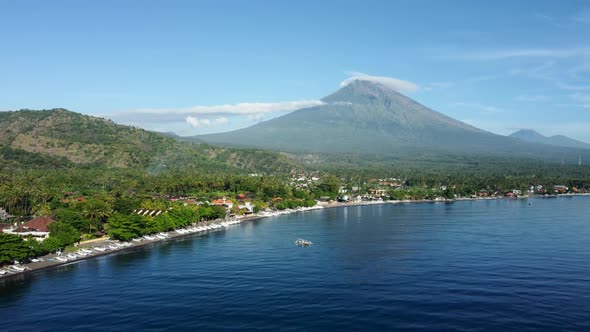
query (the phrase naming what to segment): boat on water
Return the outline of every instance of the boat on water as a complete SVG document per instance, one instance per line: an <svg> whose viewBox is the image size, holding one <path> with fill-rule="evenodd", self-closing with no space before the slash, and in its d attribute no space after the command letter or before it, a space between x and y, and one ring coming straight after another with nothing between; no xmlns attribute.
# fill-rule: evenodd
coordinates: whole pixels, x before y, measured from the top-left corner
<svg viewBox="0 0 590 332"><path fill-rule="evenodd" d="M314 244L311 241L299 238L299 239L296 240L295 243L297 246L310 246Z"/></svg>

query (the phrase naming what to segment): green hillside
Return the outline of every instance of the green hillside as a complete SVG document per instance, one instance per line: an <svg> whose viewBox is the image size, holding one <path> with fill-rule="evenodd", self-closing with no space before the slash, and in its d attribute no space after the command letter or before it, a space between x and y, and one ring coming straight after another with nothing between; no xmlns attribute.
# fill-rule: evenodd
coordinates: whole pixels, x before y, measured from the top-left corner
<svg viewBox="0 0 590 332"><path fill-rule="evenodd" d="M288 171L294 163L286 157L277 153L250 149L238 149L215 147L205 144L179 142L170 137L141 129L116 124L109 120L80 114L63 109L53 109L40 111L26 110L10 112L0 112L0 148L0 169L37 168L93 168L144 169L151 171L157 171L165 169L201 169L211 171Z"/></svg>

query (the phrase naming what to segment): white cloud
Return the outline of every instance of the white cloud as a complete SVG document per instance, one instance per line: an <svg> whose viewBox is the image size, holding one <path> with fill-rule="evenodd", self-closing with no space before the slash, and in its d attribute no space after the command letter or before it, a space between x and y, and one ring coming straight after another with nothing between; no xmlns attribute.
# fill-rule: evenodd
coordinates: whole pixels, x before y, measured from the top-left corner
<svg viewBox="0 0 590 332"><path fill-rule="evenodd" d="M185 123L193 127L202 127L222 125L228 123L228 117L242 117L251 119L258 122L263 119L305 108L326 104L319 100L298 100L270 103L245 103L199 106L180 108L166 108L138 109L99 115L121 123L145 126Z"/></svg>
<svg viewBox="0 0 590 332"><path fill-rule="evenodd" d="M224 117L218 117L213 119L205 118L198 118L194 116L188 115L190 116L186 116L185 120L187 124L194 128L202 127L206 127L226 124L228 121L228 119Z"/></svg>
<svg viewBox="0 0 590 332"><path fill-rule="evenodd" d="M399 92L414 92L418 90L419 86L415 83L403 80L397 78L380 76L373 76L362 73L356 72L350 72L351 77L348 78L340 83L340 86L343 87L357 80L373 82L378 83L391 89L395 90Z"/></svg>
<svg viewBox="0 0 590 332"><path fill-rule="evenodd" d="M170 108L148 109L139 109L131 111L128 113L141 114L178 114L185 115L189 114L193 115L197 114L204 115L220 114L229 115L243 115L258 114L278 112L288 112L304 108L319 106L325 104L319 100L299 100L297 101L288 101L271 103L249 102L233 104L214 105L202 106L195 106L183 108Z"/></svg>

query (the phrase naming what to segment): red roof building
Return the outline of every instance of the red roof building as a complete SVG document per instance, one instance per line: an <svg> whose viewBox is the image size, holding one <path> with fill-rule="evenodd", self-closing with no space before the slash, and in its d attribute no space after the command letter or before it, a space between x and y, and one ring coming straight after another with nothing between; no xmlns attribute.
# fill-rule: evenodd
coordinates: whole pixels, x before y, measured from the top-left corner
<svg viewBox="0 0 590 332"><path fill-rule="evenodd" d="M4 233L20 235L21 236L32 236L40 240L48 237L49 233L48 225L56 221L52 217L48 216L44 216L42 217L38 217L18 226L13 229L9 228L5 228L3 231Z"/></svg>
<svg viewBox="0 0 590 332"><path fill-rule="evenodd" d="M31 220L17 227L13 232L49 232L48 225L56 221L52 217L48 216L41 216L43 217L38 217Z"/></svg>

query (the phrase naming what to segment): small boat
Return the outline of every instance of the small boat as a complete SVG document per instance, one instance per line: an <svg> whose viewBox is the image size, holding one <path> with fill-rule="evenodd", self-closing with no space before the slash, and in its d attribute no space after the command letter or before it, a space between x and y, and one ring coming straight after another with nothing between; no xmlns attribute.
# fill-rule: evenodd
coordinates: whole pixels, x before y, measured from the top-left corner
<svg viewBox="0 0 590 332"><path fill-rule="evenodd" d="M53 259L60 262L66 262L69 260L66 258L61 256L57 256Z"/></svg>
<svg viewBox="0 0 590 332"><path fill-rule="evenodd" d="M142 238L133 238L132 241L135 242L141 242L142 240Z"/></svg>
<svg viewBox="0 0 590 332"><path fill-rule="evenodd" d="M78 250L76 253L76 255L80 257L84 257L88 255L87 253L81 250Z"/></svg>
<svg viewBox="0 0 590 332"><path fill-rule="evenodd" d="M119 246L118 246L114 244L111 244L107 247L113 250L119 249Z"/></svg>
<svg viewBox="0 0 590 332"><path fill-rule="evenodd" d="M69 253L65 256L69 259L77 259L78 257L78 256L72 253Z"/></svg>
<svg viewBox="0 0 590 332"><path fill-rule="evenodd" d="M314 244L311 241L307 240L305 240L300 238L296 240L295 243L298 246L310 246Z"/></svg>
<svg viewBox="0 0 590 332"><path fill-rule="evenodd" d="M13 265L9 267L9 268L14 270L18 272L22 272L26 270L26 267L23 267L19 265Z"/></svg>
<svg viewBox="0 0 590 332"><path fill-rule="evenodd" d="M170 237L167 233L161 232L158 234L166 238L169 238Z"/></svg>
<svg viewBox="0 0 590 332"><path fill-rule="evenodd" d="M42 260L37 258L33 258L32 260L31 258L31 262L41 262Z"/></svg>
<svg viewBox="0 0 590 332"><path fill-rule="evenodd" d="M86 254L90 254L94 251L91 249L83 248L78 251L85 253Z"/></svg>
<svg viewBox="0 0 590 332"><path fill-rule="evenodd" d="M146 236L145 234L144 239L149 240L155 240L155 238L151 236L147 235Z"/></svg>
<svg viewBox="0 0 590 332"><path fill-rule="evenodd" d="M0 270L0 276L3 275L4 275L8 272L4 270Z"/></svg>
<svg viewBox="0 0 590 332"><path fill-rule="evenodd" d="M107 248L105 247L95 247L92 249L100 252L103 252L107 250Z"/></svg>

